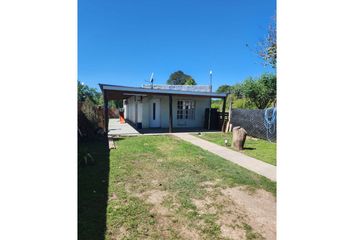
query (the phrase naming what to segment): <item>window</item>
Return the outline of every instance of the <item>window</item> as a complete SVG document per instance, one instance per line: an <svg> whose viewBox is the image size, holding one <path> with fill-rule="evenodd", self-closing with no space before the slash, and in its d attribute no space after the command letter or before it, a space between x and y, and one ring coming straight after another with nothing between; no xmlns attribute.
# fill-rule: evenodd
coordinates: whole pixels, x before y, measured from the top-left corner
<svg viewBox="0 0 354 240"><path fill-rule="evenodd" d="M192 100L178 100L177 103L177 119L187 119L194 120L195 118L195 102Z"/></svg>
<svg viewBox="0 0 354 240"><path fill-rule="evenodd" d="M153 106L153 120L155 120L156 112L156 104L154 101Z"/></svg>

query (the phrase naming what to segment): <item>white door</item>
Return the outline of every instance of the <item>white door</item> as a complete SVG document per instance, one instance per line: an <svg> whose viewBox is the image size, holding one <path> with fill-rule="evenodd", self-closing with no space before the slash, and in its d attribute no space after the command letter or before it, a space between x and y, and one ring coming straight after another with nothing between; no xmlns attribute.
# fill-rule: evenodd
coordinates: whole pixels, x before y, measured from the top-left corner
<svg viewBox="0 0 354 240"><path fill-rule="evenodd" d="M157 128L161 127L160 122L160 99L152 99L150 102L150 127L153 128Z"/></svg>

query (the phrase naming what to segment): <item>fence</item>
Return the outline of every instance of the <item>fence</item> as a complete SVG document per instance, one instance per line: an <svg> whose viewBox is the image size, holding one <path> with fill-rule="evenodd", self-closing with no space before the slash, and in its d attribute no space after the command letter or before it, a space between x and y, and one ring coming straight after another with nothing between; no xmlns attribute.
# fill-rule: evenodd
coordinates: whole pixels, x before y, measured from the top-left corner
<svg viewBox="0 0 354 240"><path fill-rule="evenodd" d="M259 138L272 141L272 142L276 142L276 121L271 129L267 129L267 125L265 122L265 110L255 109L257 110L239 109L233 109L232 112L230 121L231 121L233 127L237 126L241 126L243 128L247 131L248 135ZM267 111L268 117L272 117L271 116L272 111Z"/></svg>
<svg viewBox="0 0 354 240"><path fill-rule="evenodd" d="M96 130L99 128L104 128L104 120L103 107L97 106L94 104L89 100L86 100L82 102L78 102L78 126L83 135L91 136L94 135Z"/></svg>

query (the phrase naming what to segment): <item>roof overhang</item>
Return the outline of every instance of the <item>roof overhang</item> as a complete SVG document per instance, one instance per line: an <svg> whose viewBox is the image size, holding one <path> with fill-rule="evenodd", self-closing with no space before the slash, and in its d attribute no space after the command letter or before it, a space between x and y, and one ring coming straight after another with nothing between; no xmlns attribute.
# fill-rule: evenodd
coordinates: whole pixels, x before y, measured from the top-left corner
<svg viewBox="0 0 354 240"><path fill-rule="evenodd" d="M128 96L125 94L149 94L166 95L170 95L193 96L206 97L215 98L224 98L228 95L225 93L206 92L186 91L173 90L161 89L152 89L137 87L119 86L117 85L99 84L101 91L106 93L109 100L110 99L116 99L125 98Z"/></svg>

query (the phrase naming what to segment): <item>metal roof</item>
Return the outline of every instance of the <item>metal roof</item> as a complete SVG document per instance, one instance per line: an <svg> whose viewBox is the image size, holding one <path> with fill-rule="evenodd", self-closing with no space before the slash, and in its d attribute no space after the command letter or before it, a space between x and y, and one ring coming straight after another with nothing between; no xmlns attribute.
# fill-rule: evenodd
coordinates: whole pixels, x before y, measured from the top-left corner
<svg viewBox="0 0 354 240"><path fill-rule="evenodd" d="M147 93L154 94L152 93L159 94L163 94L170 95L168 94L178 95L182 95L201 96L217 98L223 98L227 96L227 94L225 93L206 92L188 91L175 90L163 89L151 89L139 87L132 87L115 85L103 84L100 83L99 85L102 91L106 90L123 92L130 93Z"/></svg>

